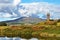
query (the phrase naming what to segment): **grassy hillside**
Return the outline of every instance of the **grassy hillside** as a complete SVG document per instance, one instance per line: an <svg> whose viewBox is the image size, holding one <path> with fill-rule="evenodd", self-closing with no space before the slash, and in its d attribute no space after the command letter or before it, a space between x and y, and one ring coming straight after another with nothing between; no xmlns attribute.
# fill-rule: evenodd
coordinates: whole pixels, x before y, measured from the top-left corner
<svg viewBox="0 0 60 40"><path fill-rule="evenodd" d="M0 26L0 36L15 37L27 38L28 39L34 37L35 38L48 39L46 40L53 39L60 40L60 22L58 22L58 21L53 24L49 24L51 23L50 21L47 25L46 22L45 20L45 22L41 22L37 24L30 25L26 25L20 24L22 25L9 26ZM52 22L53 22L53 21L52 20Z"/></svg>

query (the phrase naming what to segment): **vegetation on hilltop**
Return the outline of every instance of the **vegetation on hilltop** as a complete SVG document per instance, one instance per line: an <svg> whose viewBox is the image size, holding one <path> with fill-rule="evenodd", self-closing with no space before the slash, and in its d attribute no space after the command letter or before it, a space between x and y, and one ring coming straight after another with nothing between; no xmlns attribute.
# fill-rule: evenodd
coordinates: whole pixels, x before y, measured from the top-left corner
<svg viewBox="0 0 60 40"><path fill-rule="evenodd" d="M33 37L36 38L41 38L45 39L48 38L46 39L51 38L49 39L54 38L52 39L56 38L59 39L60 35L60 22L58 22L58 21L53 24L52 24L47 23L46 25L46 21L42 22L41 22L37 24L31 25L25 25L21 24L20 26L16 25L18 26L14 25L16 26L5 26L7 28L4 28L4 27L4 23L3 26L0 26L1 30L0 28L0 36L15 37L27 38L28 39ZM52 20L52 22L53 22L53 21ZM51 23L51 22L50 21L50 23ZM2 27L3 27L3 28L2 29ZM1 33L1 31L2 31L2 32Z"/></svg>

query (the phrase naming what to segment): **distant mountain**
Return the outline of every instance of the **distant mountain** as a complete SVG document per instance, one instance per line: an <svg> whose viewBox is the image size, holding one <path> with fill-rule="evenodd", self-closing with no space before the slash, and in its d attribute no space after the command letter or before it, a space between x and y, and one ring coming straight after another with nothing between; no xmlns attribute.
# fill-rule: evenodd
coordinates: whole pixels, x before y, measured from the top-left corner
<svg viewBox="0 0 60 40"><path fill-rule="evenodd" d="M42 21L46 21L44 19L31 17L22 17L14 20L6 21L2 21L8 23L14 23L12 24L17 23L37 23Z"/></svg>

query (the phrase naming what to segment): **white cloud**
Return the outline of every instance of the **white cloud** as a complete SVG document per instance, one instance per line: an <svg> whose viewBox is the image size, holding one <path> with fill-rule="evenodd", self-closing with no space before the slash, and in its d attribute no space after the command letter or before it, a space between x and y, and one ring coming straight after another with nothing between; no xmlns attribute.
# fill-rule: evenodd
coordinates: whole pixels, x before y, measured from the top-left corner
<svg viewBox="0 0 60 40"><path fill-rule="evenodd" d="M15 6L21 2L21 0L14 0L13 5Z"/></svg>
<svg viewBox="0 0 60 40"><path fill-rule="evenodd" d="M22 8L19 9L18 11L19 11L21 16L25 16L28 17L31 16L32 14L36 14L37 15L37 14L44 13L46 15L47 12L49 12L51 14L51 16L53 16L54 18L58 18L59 17L60 18L59 16L60 16L60 5L51 4L46 2L40 2L40 3L38 2L37 3L22 3L20 4L20 7L22 5ZM15 17L18 15L13 12L13 15L10 14L9 13L0 13L0 17L3 17L3 18L9 18L13 16L15 16ZM17 1L15 0L15 2L13 4L15 4L16 2L19 1L19 0L17 0ZM42 18L42 16L39 15L38 16L40 16ZM21 3L21 0L20 0ZM19 2L17 3L18 4ZM11 11L12 11L12 10ZM57 15L57 16L56 15Z"/></svg>
<svg viewBox="0 0 60 40"><path fill-rule="evenodd" d="M15 17L18 16L14 13L12 14L0 12L0 18L8 18Z"/></svg>
<svg viewBox="0 0 60 40"><path fill-rule="evenodd" d="M15 13L14 12L12 16L19 16Z"/></svg>
<svg viewBox="0 0 60 40"><path fill-rule="evenodd" d="M5 9L2 9L6 7L10 7L11 9L16 7L21 2L21 0L0 0L0 10L3 10L3 11L0 11L0 18L1 18L0 21L4 19L4 20L13 20L13 19L16 19L18 15L17 14L13 12L13 10L10 10L11 11L13 12L13 14L11 14L7 12L5 13L3 12ZM14 18L15 16L16 18ZM10 1L12 1L10 2ZM7 2L7 3L6 3ZM6 9L7 10L7 9ZM9 9L8 10L9 10Z"/></svg>
<svg viewBox="0 0 60 40"><path fill-rule="evenodd" d="M24 16L30 16L32 14L38 14L38 12L43 13L45 14L49 12L51 15L52 16L56 16L53 14L59 13L60 13L60 5L51 4L46 2L42 2L38 3L23 3L19 4L23 6L24 8L25 6L25 9L21 8L23 9L19 9L20 14L24 14L22 16L26 15ZM57 15L58 15L59 14L57 14Z"/></svg>
<svg viewBox="0 0 60 40"><path fill-rule="evenodd" d="M10 18L12 15L8 13L3 14L5 13L0 13L0 19L1 17L4 18Z"/></svg>
<svg viewBox="0 0 60 40"><path fill-rule="evenodd" d="M11 15L8 13L7 13L4 15L2 16L6 18L8 17L8 18L12 16L13 15Z"/></svg>
<svg viewBox="0 0 60 40"><path fill-rule="evenodd" d="M2 7L11 6L11 7L15 6L21 2L21 0L0 0L0 7ZM10 1L11 1L11 2L10 3Z"/></svg>

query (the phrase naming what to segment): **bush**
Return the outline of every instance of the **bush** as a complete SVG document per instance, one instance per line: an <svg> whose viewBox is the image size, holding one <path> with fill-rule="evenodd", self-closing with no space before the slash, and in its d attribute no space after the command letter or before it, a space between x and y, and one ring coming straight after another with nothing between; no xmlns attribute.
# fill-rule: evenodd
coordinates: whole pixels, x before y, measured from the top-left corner
<svg viewBox="0 0 60 40"><path fill-rule="evenodd" d="M32 30L30 29L25 29L21 31L21 33L20 37L23 38L29 39L33 37L32 36L31 33L32 35Z"/></svg>
<svg viewBox="0 0 60 40"><path fill-rule="evenodd" d="M32 32L32 37L37 38L41 37L38 35L41 33L37 32Z"/></svg>
<svg viewBox="0 0 60 40"><path fill-rule="evenodd" d="M11 29L7 28L5 30L4 28L4 33L3 33L5 36L12 37L12 33L13 31Z"/></svg>
<svg viewBox="0 0 60 40"><path fill-rule="evenodd" d="M57 26L60 26L60 22L59 23L58 21Z"/></svg>
<svg viewBox="0 0 60 40"><path fill-rule="evenodd" d="M20 33L20 30L13 30L8 28L6 29L5 29L3 34L6 36L11 37L19 37Z"/></svg>
<svg viewBox="0 0 60 40"><path fill-rule="evenodd" d="M4 22L0 22L0 26L6 26L8 25Z"/></svg>

